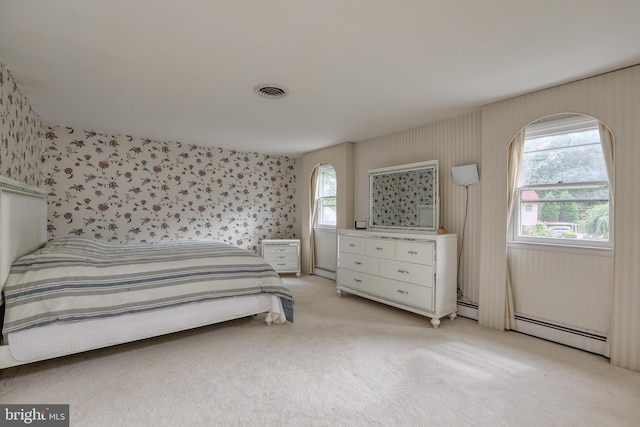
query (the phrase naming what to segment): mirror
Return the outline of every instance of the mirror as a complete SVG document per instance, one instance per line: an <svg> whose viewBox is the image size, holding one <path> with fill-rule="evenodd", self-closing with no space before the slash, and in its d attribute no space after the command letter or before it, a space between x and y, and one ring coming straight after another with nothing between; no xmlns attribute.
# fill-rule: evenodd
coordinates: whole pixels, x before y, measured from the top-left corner
<svg viewBox="0 0 640 427"><path fill-rule="evenodd" d="M369 174L370 196L369 227L373 229L399 229L433 231L437 231L439 220L438 167L438 161L424 162L378 169L370 170Z"/></svg>

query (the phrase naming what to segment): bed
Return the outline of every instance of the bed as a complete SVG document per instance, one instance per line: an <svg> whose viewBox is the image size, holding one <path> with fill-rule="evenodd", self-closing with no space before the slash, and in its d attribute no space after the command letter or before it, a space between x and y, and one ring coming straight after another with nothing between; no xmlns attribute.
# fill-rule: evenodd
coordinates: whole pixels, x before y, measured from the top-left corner
<svg viewBox="0 0 640 427"><path fill-rule="evenodd" d="M0 346L0 369L156 336L239 318L264 314L265 323L282 324L293 319L293 296L271 266L252 252L215 241L180 241L144 244L114 244L86 238L67 238L46 242L46 199L43 191L0 176L0 287L3 297L3 340Z"/></svg>

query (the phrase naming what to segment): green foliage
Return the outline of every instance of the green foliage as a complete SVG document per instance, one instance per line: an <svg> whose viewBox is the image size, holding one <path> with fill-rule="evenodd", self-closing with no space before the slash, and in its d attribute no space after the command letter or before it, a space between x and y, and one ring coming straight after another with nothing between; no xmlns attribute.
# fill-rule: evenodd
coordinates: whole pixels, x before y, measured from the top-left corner
<svg viewBox="0 0 640 427"><path fill-rule="evenodd" d="M597 129L552 135L530 139L525 142L525 150L523 166L523 183L537 183L582 182L594 180L607 180L606 171Z"/></svg>
<svg viewBox="0 0 640 427"><path fill-rule="evenodd" d="M578 203L574 202L561 202L563 203L558 203L559 207L559 221L564 222L576 222L579 220L578 207Z"/></svg>
<svg viewBox="0 0 640 427"><path fill-rule="evenodd" d="M337 188L337 181L335 169L321 169L318 178L318 187L317 191L318 197L335 197Z"/></svg>
<svg viewBox="0 0 640 427"><path fill-rule="evenodd" d="M584 215L583 219L580 224L581 229L590 236L597 238L607 238L609 235L609 203L597 205L587 210Z"/></svg>
<svg viewBox="0 0 640 427"><path fill-rule="evenodd" d="M541 221L550 222L559 222L559 209L558 204L554 203L546 203L542 202L544 203L540 203L539 210L539 216L538 216Z"/></svg>
<svg viewBox="0 0 640 427"><path fill-rule="evenodd" d="M553 234L552 230L548 229L545 223L541 221L538 221L535 226L531 229L530 235L532 236L543 237L551 237L554 235Z"/></svg>
<svg viewBox="0 0 640 427"><path fill-rule="evenodd" d="M579 219L579 204L576 202L541 202L539 210L539 219L546 222L577 222ZM573 197L568 190L564 189L562 190L548 190L540 192L544 198L553 199L568 199Z"/></svg>

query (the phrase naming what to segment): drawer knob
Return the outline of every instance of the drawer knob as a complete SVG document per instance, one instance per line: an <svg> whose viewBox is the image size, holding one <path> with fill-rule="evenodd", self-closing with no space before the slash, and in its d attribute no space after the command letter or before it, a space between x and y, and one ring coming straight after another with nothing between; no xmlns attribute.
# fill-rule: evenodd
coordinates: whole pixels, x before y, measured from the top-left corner
<svg viewBox="0 0 640 427"><path fill-rule="evenodd" d="M400 269L397 270L397 271L402 274L409 274L409 271Z"/></svg>
<svg viewBox="0 0 640 427"><path fill-rule="evenodd" d="M408 251L408 254L412 255L416 255L419 253L416 251Z"/></svg>
<svg viewBox="0 0 640 427"><path fill-rule="evenodd" d="M397 292L402 294L407 295L409 294L409 292L404 290L398 289L397 288Z"/></svg>
<svg viewBox="0 0 640 427"><path fill-rule="evenodd" d="M354 261L354 264L358 265L362 265L362 262L356 261Z"/></svg>
<svg viewBox="0 0 640 427"><path fill-rule="evenodd" d="M362 283L362 280L358 279L355 279L354 277L353 281L357 283Z"/></svg>
<svg viewBox="0 0 640 427"><path fill-rule="evenodd" d="M380 251L384 250L383 249L382 247L375 247L375 250Z"/></svg>
<svg viewBox="0 0 640 427"><path fill-rule="evenodd" d="M357 246L353 243L350 243L349 245L350 247L354 247Z"/></svg>

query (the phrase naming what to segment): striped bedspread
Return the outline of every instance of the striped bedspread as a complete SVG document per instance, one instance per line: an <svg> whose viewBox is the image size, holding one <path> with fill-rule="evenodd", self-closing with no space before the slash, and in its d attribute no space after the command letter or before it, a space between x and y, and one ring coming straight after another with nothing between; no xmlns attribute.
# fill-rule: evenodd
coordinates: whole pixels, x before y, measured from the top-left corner
<svg viewBox="0 0 640 427"><path fill-rule="evenodd" d="M214 241L180 241L144 244L113 244L85 238L68 238L50 242L40 249L17 260L13 265L4 290L6 309L3 334L55 322L70 322L144 311L211 299L265 293L273 294L280 298L288 320L293 320L293 299L292 294L269 264L252 252Z"/></svg>

